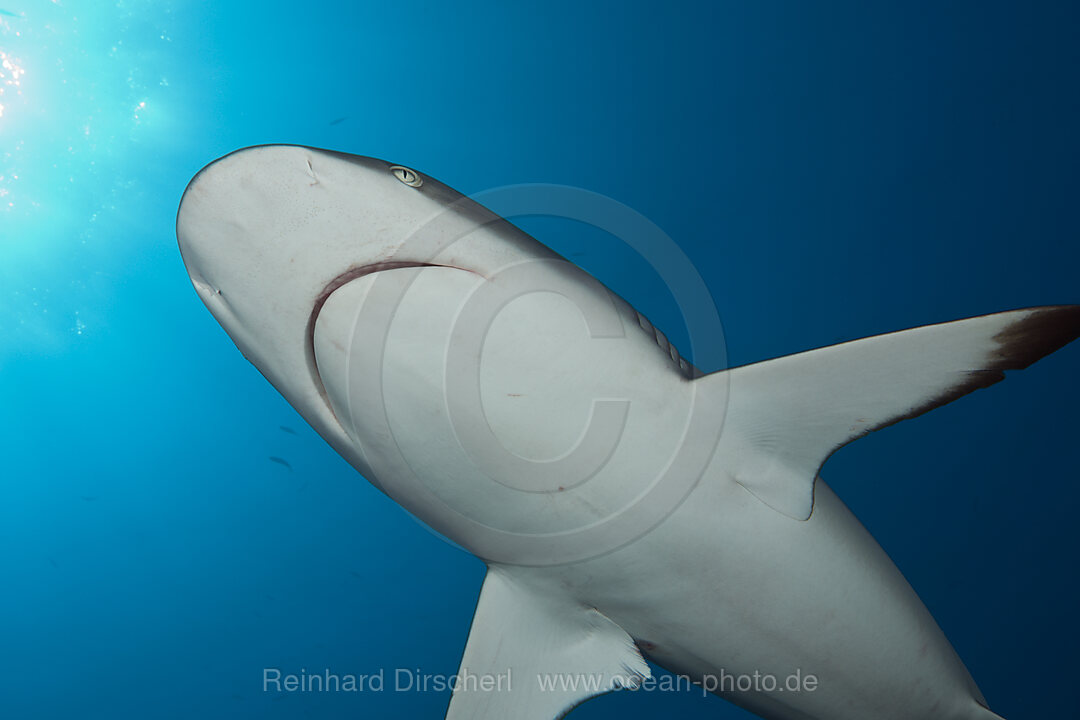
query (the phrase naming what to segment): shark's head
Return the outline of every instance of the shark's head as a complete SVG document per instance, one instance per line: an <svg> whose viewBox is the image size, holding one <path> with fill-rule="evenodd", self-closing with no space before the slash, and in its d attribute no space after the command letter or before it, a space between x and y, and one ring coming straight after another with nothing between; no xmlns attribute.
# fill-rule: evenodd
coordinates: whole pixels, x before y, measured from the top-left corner
<svg viewBox="0 0 1080 720"><path fill-rule="evenodd" d="M199 296L248 357L261 367L272 359L260 351L269 344L277 356L282 344L295 340L281 335L295 330L287 317L296 314L301 325L306 326L317 302L345 278L395 264L443 263L432 258L439 253L438 243L419 241L416 235L428 224L462 227L447 210L463 200L461 195L435 180L386 161L295 146L273 145L242 149L213 162L195 176L184 193L177 217L177 235L183 259ZM455 227L440 227L443 240ZM470 203L473 216L479 206Z"/></svg>
<svg viewBox="0 0 1080 720"><path fill-rule="evenodd" d="M596 280L497 215L432 178L386 161L294 146L261 146L238 151L207 166L190 182L179 207L176 231L184 261L198 294L244 355L346 460L416 516L483 557L525 561L591 552L600 540L580 544L567 531L577 527L620 544L648 523L618 513L671 473L690 418L688 366L645 319ZM615 535L597 517L620 517ZM567 546L552 555L549 542Z"/></svg>
<svg viewBox="0 0 1080 720"><path fill-rule="evenodd" d="M312 335L322 306L334 291L359 277L392 268L438 265L484 275L535 251L537 244L501 218L438 181L391 162L298 146L268 145L241 149L211 163L197 174L186 189L177 214L177 235L182 257L198 295L248 360L341 452L363 471L363 462L347 452L344 431L331 409L315 360Z"/></svg>

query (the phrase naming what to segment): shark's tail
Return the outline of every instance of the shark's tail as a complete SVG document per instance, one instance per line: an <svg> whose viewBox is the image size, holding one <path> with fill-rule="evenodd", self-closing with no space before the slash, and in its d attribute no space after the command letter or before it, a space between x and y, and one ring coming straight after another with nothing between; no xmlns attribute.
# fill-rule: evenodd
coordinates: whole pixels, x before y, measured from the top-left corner
<svg viewBox="0 0 1080 720"><path fill-rule="evenodd" d="M1080 305L1016 310L876 336L707 375L695 381L719 393L727 393L727 426L737 430L723 433L718 452L739 460L732 470L736 480L767 505L796 519L808 519L813 506L813 487L819 468L836 449L868 433L920 414L1003 379L1005 370L1022 369L1080 336Z"/></svg>

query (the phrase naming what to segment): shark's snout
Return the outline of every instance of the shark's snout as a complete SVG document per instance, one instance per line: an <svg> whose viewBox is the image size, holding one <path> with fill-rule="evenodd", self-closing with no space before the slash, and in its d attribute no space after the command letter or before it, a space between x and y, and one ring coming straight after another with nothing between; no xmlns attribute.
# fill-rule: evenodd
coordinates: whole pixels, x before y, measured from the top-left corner
<svg viewBox="0 0 1080 720"><path fill-rule="evenodd" d="M202 169L189 183L183 194L178 211L176 231L181 255L195 288L204 301L213 296L220 294L220 290L207 275L209 270L218 266L218 257L235 248L241 240L239 233L225 231L229 225L235 225L239 218L232 205L235 195L235 187L229 183L227 176L236 174L229 172L228 164L233 155L215 161Z"/></svg>
<svg viewBox="0 0 1080 720"><path fill-rule="evenodd" d="M251 360L262 367L278 364L281 346L296 343L300 359L306 361L311 319L327 296L344 279L384 269L433 262L427 257L400 257L402 244L439 210L427 195L440 188L411 170L381 160L339 154L299 146L273 145L241 149L208 164L192 178L181 199L175 228L182 257L197 294Z"/></svg>

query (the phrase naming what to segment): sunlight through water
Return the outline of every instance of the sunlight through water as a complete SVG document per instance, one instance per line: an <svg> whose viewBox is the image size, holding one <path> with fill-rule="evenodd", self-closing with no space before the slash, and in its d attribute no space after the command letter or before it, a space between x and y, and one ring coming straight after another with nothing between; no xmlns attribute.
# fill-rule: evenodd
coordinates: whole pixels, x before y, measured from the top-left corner
<svg viewBox="0 0 1080 720"><path fill-rule="evenodd" d="M0 118L3 117L6 106L3 101L6 94L12 91L19 94L21 86L21 79L25 73L25 69L17 59L12 57L0 48Z"/></svg>
<svg viewBox="0 0 1080 720"><path fill-rule="evenodd" d="M0 367L9 352L61 352L105 327L111 292L109 282L146 242L146 237L132 230L152 190L152 166L159 156L147 152L168 128L171 93L164 69L177 67L171 35L172 0L116 0L112 3L87 0L27 3L24 7L0 7L0 334Z"/></svg>

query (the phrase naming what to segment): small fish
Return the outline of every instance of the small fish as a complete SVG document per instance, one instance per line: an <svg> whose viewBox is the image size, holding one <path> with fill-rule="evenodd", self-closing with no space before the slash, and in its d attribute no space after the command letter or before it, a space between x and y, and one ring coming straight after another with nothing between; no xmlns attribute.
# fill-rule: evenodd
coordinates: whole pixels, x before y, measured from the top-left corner
<svg viewBox="0 0 1080 720"><path fill-rule="evenodd" d="M58 563L57 562L52 556L48 556L47 559L50 565L55 569L59 567Z"/></svg>
<svg viewBox="0 0 1080 720"><path fill-rule="evenodd" d="M332 126L340 124L349 118L348 116L344 116L335 119L329 122L329 125Z"/></svg>
<svg viewBox="0 0 1080 720"><path fill-rule="evenodd" d="M290 471L293 469L290 463L286 460L282 458L274 456L270 456L269 460L275 463L282 465Z"/></svg>
<svg viewBox="0 0 1080 720"><path fill-rule="evenodd" d="M84 495L80 496L81 500L88 502L92 502L98 500L98 496L94 495Z"/></svg>
<svg viewBox="0 0 1080 720"><path fill-rule="evenodd" d="M363 575L356 571L351 571L350 574L354 577L358 579L363 580Z"/></svg>
<svg viewBox="0 0 1080 720"><path fill-rule="evenodd" d="M18 14L7 10L1 9L0 8L0 16L13 17L22 17Z"/></svg>
<svg viewBox="0 0 1080 720"><path fill-rule="evenodd" d="M293 435L297 435L296 431L288 426L280 425L279 429L284 432Z"/></svg>

